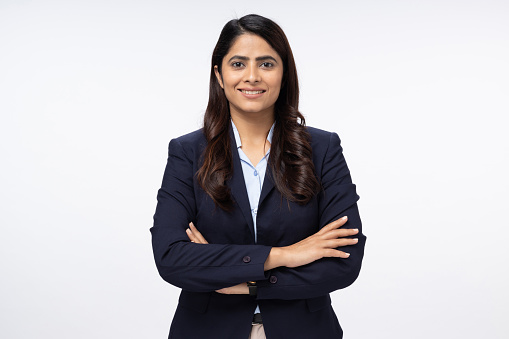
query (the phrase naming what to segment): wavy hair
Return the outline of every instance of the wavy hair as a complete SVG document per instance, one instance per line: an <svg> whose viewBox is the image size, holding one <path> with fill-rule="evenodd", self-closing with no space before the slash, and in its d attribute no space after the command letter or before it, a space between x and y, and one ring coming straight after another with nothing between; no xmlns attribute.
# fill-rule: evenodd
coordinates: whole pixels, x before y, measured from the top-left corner
<svg viewBox="0 0 509 339"><path fill-rule="evenodd" d="M305 127L305 117L298 111L299 97L299 89L297 73L292 51L283 30L273 21L258 15L252 14L228 22L222 30L212 55L208 105L204 117L203 131L208 143L203 154L203 163L197 174L197 179L204 191L224 210L230 210L233 204L229 188L224 182L232 177L233 167L229 130L230 120L229 103L215 75L214 66L218 66L218 71L222 75L222 61L238 37L243 34L254 34L264 39L278 54L283 62L283 75L280 93L275 105L275 124L268 163L272 171L274 184L281 194L290 201L305 205L317 192L320 185L315 175L310 142L310 136Z"/></svg>

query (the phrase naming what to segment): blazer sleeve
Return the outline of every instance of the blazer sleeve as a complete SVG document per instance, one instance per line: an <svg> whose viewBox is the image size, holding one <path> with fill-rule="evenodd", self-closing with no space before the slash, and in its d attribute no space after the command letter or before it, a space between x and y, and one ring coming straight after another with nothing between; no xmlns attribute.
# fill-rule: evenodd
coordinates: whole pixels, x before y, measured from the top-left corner
<svg viewBox="0 0 509 339"><path fill-rule="evenodd" d="M258 299L304 299L317 297L348 286L354 282L359 274L363 257L366 237L362 232L362 226L357 205L359 197L356 192L356 186L352 182L349 170L342 152L339 136L335 133L331 133L328 147L324 158L320 177L323 190L318 196L319 216L319 227L321 228L333 221L343 216L348 216L348 222L341 228L359 228L359 233L351 238L358 238L357 244L337 248L343 251L350 253L350 257L345 259L341 258L323 258L307 265L294 268L280 267L269 271L269 278L257 282L258 288Z"/></svg>
<svg viewBox="0 0 509 339"><path fill-rule="evenodd" d="M208 292L237 284L245 281L266 279L263 266L270 252L271 246L256 245L198 244L190 242L185 231L188 227L189 222L195 219L196 211L193 162L187 157L183 147L178 139L172 139L169 145L169 155L161 187L158 192L156 211L154 217L154 224L151 229L153 250L156 266L162 278L171 284L186 290L196 292Z"/></svg>

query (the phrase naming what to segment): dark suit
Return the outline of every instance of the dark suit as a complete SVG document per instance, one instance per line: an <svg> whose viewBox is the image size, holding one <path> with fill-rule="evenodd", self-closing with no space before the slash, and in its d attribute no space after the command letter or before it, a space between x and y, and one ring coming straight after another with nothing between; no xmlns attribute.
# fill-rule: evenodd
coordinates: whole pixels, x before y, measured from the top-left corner
<svg viewBox="0 0 509 339"><path fill-rule="evenodd" d="M172 140L169 146L169 155L151 231L155 261L161 277L166 281L182 289L177 309L171 326L169 338L184 339L190 338L247 339L250 333L252 316L257 304L260 308L267 339L302 338L342 338L342 331L331 305L330 292L349 286L358 276L361 266L365 241L356 202L359 198L350 177L337 134L309 127L315 170L324 190L303 206L281 199L281 195L274 187L270 170L268 166L262 189L257 216L257 231L258 241L255 245L253 222L242 170L233 134L230 126L234 170L232 179L227 182L236 205L230 213L215 206L211 198L201 189L194 176L200 165L200 157L206 144L202 129ZM263 266L272 246L288 246L315 233L322 227L344 215L348 215L348 222L342 228L359 228L358 244L340 248L352 254L348 259L324 258L307 265L295 268L280 267L264 273ZM257 281L258 295L256 299L247 295L224 295L213 291L247 281ZM191 220L207 240L209 245L191 243L185 232Z"/></svg>

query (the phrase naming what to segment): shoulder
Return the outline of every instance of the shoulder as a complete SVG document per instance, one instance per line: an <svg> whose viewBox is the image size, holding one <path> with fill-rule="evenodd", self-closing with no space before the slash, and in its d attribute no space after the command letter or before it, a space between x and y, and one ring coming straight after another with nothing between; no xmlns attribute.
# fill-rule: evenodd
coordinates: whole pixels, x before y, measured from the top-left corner
<svg viewBox="0 0 509 339"><path fill-rule="evenodd" d="M311 138L311 145L314 152L318 148L326 148L330 145L339 146L340 144L340 139L337 133L323 130L315 127L305 126Z"/></svg>
<svg viewBox="0 0 509 339"><path fill-rule="evenodd" d="M312 139L312 141L329 142L330 139L332 134L336 134L336 133L309 126L305 126Z"/></svg>
<svg viewBox="0 0 509 339"><path fill-rule="evenodd" d="M183 145L192 145L206 140L203 132L203 128L199 129L183 135L176 138L172 139L172 141L174 140Z"/></svg>
<svg viewBox="0 0 509 339"><path fill-rule="evenodd" d="M173 139L172 138L169 144L169 150L170 154L177 154L183 152L190 160L200 155L202 151L205 147L207 143L204 133L202 128L183 135Z"/></svg>
<svg viewBox="0 0 509 339"><path fill-rule="evenodd" d="M330 159L342 159L342 151L341 142L339 137L337 133L324 130L308 126L307 130L311 138L312 156L315 167L317 173L321 173L322 169L325 164L331 163Z"/></svg>

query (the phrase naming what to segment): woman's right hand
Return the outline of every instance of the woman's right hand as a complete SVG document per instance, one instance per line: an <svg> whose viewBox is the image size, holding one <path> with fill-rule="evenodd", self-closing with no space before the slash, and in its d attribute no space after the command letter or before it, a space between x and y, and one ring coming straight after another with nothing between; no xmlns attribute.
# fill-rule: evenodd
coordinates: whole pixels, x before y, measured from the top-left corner
<svg viewBox="0 0 509 339"><path fill-rule="evenodd" d="M346 238L345 237L354 235L358 233L358 229L338 229L347 222L347 217L345 216L335 221L334 221L323 227L320 231L292 245L284 247L273 247L264 265L264 270L269 270L277 267L284 266L292 268L305 265L325 257L329 257L348 258L350 254L336 249L338 247L357 244L358 239Z"/></svg>

